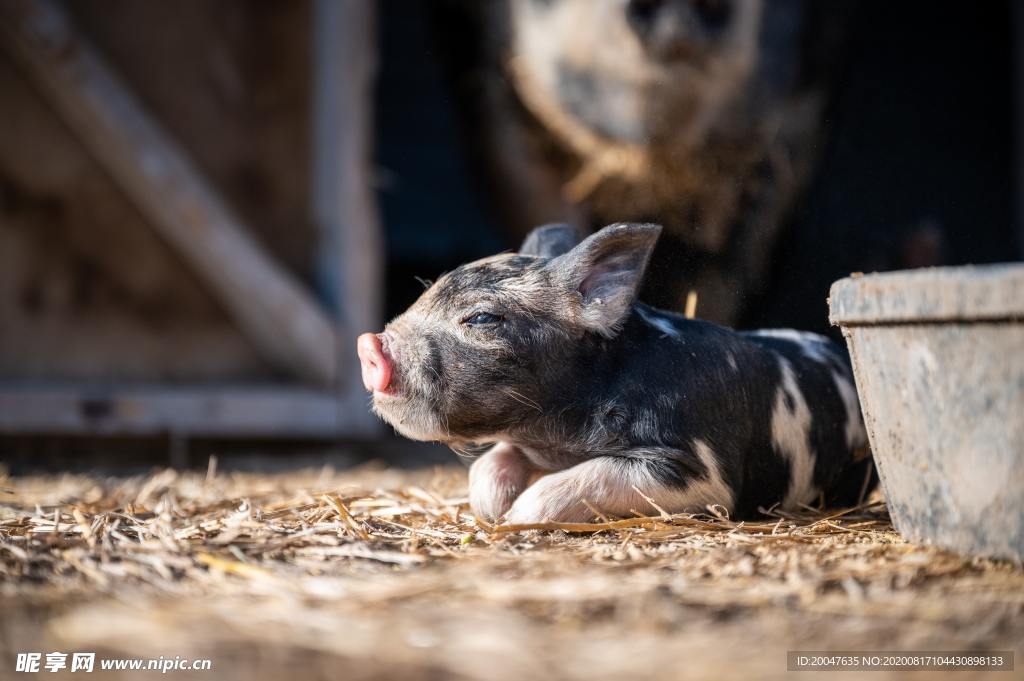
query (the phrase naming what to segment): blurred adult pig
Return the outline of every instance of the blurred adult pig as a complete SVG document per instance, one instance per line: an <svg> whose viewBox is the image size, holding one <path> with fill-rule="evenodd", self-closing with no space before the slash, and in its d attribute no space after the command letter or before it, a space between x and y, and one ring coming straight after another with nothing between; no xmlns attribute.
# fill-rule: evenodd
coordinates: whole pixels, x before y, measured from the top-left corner
<svg viewBox="0 0 1024 681"><path fill-rule="evenodd" d="M477 151L492 174L491 190L510 231L525 234L532 225L551 220L571 220L588 232L609 222L657 220L665 226L641 300L668 309L678 309L690 289L699 291L704 318L734 324L764 292L774 251L789 214L811 175L816 149L820 148L829 90L846 49L845 28L852 3L799 0L521 0L494 3L463 3L481 9L482 53L493 67L461 78L473 110L468 114L482 137Z"/></svg>
<svg viewBox="0 0 1024 681"><path fill-rule="evenodd" d="M532 233L519 253L507 253L472 262L442 276L380 334L365 333L357 339L364 383L373 395L373 410L405 437L460 445L495 442L470 468L470 501L474 512L485 519L511 522L584 521L598 512L616 515L654 511L651 502L668 512L699 511L716 504L734 517L747 517L776 504L789 509L824 498L827 503L850 504L862 496L873 475L871 459L862 455L867 440L845 350L824 337L790 331L735 332L709 322L688 319L637 302L637 293L661 227L649 224L614 224L577 243L570 227L554 225Z"/></svg>

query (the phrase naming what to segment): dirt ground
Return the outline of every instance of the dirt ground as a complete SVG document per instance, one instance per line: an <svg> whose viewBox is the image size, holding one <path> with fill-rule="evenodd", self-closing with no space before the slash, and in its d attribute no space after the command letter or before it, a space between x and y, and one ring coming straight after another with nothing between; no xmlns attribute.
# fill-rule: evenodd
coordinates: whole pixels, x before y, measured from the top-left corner
<svg viewBox="0 0 1024 681"><path fill-rule="evenodd" d="M42 476L0 479L0 678L26 678L14 672L17 652L95 651L98 658L210 658L213 671L169 672L181 678L260 679L696 679L780 678L787 675L787 650L1014 650L1019 664L1015 672L957 672L955 678L1024 678L1024 569L1009 562L961 557L940 549L907 544L893 531L881 502L841 515L811 511L744 524L710 516L663 516L655 509L637 509L637 518L603 522L591 528L536 529L492 528L474 520L466 504L463 467L417 472L307 470L273 475L157 472L141 477ZM95 678L144 678L160 672L97 672ZM894 671L860 674L878 680L898 677ZM933 678L942 674L919 672L912 678Z"/></svg>

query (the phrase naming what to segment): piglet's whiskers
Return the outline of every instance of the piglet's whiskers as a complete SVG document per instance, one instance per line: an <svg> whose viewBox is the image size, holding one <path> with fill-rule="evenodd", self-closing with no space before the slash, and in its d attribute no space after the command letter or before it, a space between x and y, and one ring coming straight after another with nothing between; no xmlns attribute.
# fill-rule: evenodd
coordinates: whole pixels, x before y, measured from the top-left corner
<svg viewBox="0 0 1024 681"><path fill-rule="evenodd" d="M544 411L543 408L535 401L529 398L515 390L510 388L505 388L504 392L518 402L524 405L534 409L543 415Z"/></svg>
<svg viewBox="0 0 1024 681"><path fill-rule="evenodd" d="M426 365L429 370L433 373L436 378L438 382L438 384L441 384L442 380L443 380L440 373L435 368L428 365Z"/></svg>

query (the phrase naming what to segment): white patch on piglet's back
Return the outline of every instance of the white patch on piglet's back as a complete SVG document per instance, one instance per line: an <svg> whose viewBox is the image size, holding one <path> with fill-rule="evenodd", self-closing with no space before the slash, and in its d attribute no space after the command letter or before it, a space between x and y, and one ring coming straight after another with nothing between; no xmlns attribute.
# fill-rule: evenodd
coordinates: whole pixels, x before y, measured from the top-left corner
<svg viewBox="0 0 1024 681"><path fill-rule="evenodd" d="M636 309L643 320L660 331L666 336L677 338L679 335L679 330L670 318L659 314L658 312L639 305Z"/></svg>
<svg viewBox="0 0 1024 681"><path fill-rule="evenodd" d="M816 494L813 484L815 457L810 445L811 412L805 398L800 389L791 365L786 359L778 356L781 380L774 399L771 422L772 443L776 451L788 461L790 468L790 483L782 503L784 509L795 508L798 504L811 502ZM791 401L792 409L788 403L787 394Z"/></svg>
<svg viewBox="0 0 1024 681"><path fill-rule="evenodd" d="M763 329L751 332L752 335L775 338L789 341L798 346L803 354L810 359L822 363L827 363L829 359L828 353L832 343L828 338L814 333L789 329Z"/></svg>
<svg viewBox="0 0 1024 681"><path fill-rule="evenodd" d="M843 373L833 370L832 377L844 405L846 415L845 434L847 447L851 450L865 446L867 442L867 435L862 418L857 394L851 379Z"/></svg>
<svg viewBox="0 0 1024 681"><path fill-rule="evenodd" d="M727 362L730 368L734 371L738 371L739 369L735 356L732 352L728 352L726 355Z"/></svg>
<svg viewBox="0 0 1024 681"><path fill-rule="evenodd" d="M713 504L721 506L731 513L735 503L734 493L731 487L724 481L718 459L708 444L700 439L693 439L693 450L706 469L706 475L689 484L686 489L686 493L695 499L702 501L701 509Z"/></svg>

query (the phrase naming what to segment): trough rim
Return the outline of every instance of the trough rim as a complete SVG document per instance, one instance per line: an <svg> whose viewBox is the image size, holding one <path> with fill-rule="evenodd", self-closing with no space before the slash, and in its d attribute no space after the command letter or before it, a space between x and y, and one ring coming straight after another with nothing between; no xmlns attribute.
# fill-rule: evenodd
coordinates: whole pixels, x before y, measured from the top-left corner
<svg viewBox="0 0 1024 681"><path fill-rule="evenodd" d="M927 268L868 274L855 273L832 284L828 301L830 310L829 321L834 326L848 327L899 324L970 323L1024 323L1024 263L1001 263L992 265L975 265Z"/></svg>

